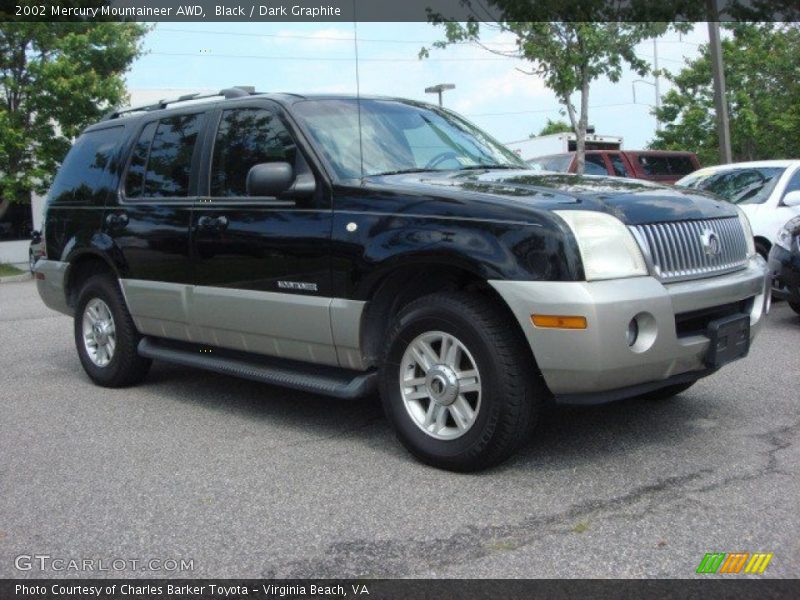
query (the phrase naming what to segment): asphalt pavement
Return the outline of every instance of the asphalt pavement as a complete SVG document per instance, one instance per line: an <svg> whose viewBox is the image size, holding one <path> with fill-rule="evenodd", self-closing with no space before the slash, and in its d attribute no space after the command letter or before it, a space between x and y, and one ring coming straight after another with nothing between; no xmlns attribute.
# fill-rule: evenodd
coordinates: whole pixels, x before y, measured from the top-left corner
<svg viewBox="0 0 800 600"><path fill-rule="evenodd" d="M768 552L774 555L763 577L800 576L800 318L784 303L776 304L749 355L668 401L634 400L591 408L558 408L548 414L520 453L502 466L480 474L460 475L417 464L395 440L376 399L341 401L165 364L155 364L146 382L134 388L113 391L92 385L82 370L73 346L71 320L44 307L32 282L0 284L0 577L104 576L127 577L691 577L706 552ZM93 572L75 571L69 561L92 560ZM175 571L173 560L192 565Z"/></svg>

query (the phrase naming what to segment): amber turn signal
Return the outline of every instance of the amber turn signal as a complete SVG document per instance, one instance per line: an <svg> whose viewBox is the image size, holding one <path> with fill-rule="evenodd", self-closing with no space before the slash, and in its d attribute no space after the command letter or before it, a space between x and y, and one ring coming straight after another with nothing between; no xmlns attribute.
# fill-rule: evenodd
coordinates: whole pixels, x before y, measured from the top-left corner
<svg viewBox="0 0 800 600"><path fill-rule="evenodd" d="M531 320L534 326L544 328L577 329L587 329L587 321L585 317L579 316L545 315L531 315Z"/></svg>

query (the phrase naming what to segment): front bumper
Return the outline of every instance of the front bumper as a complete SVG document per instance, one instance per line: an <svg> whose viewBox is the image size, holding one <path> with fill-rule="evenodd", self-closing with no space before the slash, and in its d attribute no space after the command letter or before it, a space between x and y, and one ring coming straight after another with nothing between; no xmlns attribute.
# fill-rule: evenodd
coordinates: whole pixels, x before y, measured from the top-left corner
<svg viewBox="0 0 800 600"><path fill-rule="evenodd" d="M565 403L595 403L632 396L676 383L691 381L712 373L704 361L711 341L703 331L677 331L676 317L703 315L704 310L737 304L750 313L751 340L760 328L766 309L769 286L768 271L763 258L755 257L740 271L720 276L665 285L650 276L616 280L587 282L489 281L505 300L522 327L547 385L558 401ZM554 329L533 327L531 314L585 316L587 329ZM641 320L639 336L634 346L629 346L627 338L628 325L635 316Z"/></svg>
<svg viewBox="0 0 800 600"><path fill-rule="evenodd" d="M775 244L770 251L768 266L770 274L773 279L773 297L780 299L800 303L800 252L791 252Z"/></svg>

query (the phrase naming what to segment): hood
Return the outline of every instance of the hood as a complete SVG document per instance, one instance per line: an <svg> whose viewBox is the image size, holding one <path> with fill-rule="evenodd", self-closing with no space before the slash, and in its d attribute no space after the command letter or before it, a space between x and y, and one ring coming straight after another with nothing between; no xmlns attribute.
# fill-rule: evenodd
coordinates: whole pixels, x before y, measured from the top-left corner
<svg viewBox="0 0 800 600"><path fill-rule="evenodd" d="M737 212L734 206L708 193L634 179L594 176L583 176L527 170L481 170L477 171L456 171L416 173L370 177L368 181L383 187L382 183L396 190L400 188L411 193L435 196L448 201L467 198L485 204L500 205L506 218L523 218L531 209L550 210L587 210L603 212L614 215L628 225L737 216Z"/></svg>

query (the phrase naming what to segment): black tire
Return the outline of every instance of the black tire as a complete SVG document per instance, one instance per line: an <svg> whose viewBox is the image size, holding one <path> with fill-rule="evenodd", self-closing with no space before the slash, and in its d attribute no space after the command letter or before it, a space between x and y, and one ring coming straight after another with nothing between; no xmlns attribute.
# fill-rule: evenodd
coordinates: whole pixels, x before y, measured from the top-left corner
<svg viewBox="0 0 800 600"><path fill-rule="evenodd" d="M793 311L799 315L800 315L800 302L789 301L788 303L790 307Z"/></svg>
<svg viewBox="0 0 800 600"><path fill-rule="evenodd" d="M79 291L74 320L74 333L76 347L82 366L94 383L106 387L116 388L129 386L139 382L146 376L152 361L138 355L137 346L141 338L134 325L117 282L110 275L100 274L91 276ZM108 307L114 322L116 338L116 346L110 361L104 366L97 366L89 356L83 337L83 317L87 304L94 299L102 300Z"/></svg>
<svg viewBox="0 0 800 600"><path fill-rule="evenodd" d="M760 241L756 241L755 246L756 252L760 255L766 260L768 261L768 257L770 250L767 244Z"/></svg>
<svg viewBox="0 0 800 600"><path fill-rule="evenodd" d="M508 458L525 440L533 427L540 407L549 394L536 368L530 349L517 323L490 299L477 295L457 293L436 293L416 300L401 310L389 331L380 371L380 390L384 410L398 437L405 447L422 462L440 468L456 471L475 471L493 466ZM400 382L400 363L407 348L418 335L437 330L456 337L470 353L480 374L481 386L480 403L471 426L461 437L449 440L437 439L424 432L411 417L403 400Z"/></svg>
<svg viewBox="0 0 800 600"><path fill-rule="evenodd" d="M692 387L697 382L695 381L685 383L677 384L669 386L638 396L638 398L655 401L666 400L678 395Z"/></svg>

